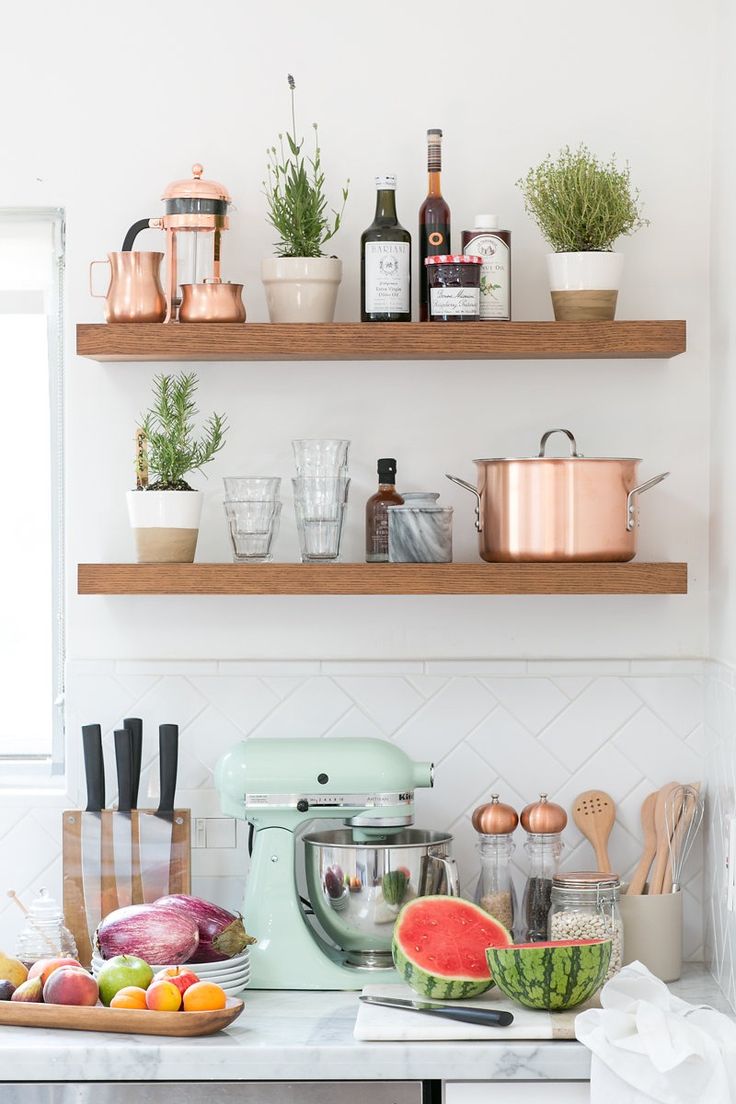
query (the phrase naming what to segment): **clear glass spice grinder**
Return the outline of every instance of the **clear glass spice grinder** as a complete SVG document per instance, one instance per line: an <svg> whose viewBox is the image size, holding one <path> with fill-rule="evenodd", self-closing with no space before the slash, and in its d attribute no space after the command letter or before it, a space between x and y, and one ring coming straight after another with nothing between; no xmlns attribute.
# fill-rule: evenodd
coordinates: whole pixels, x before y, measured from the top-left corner
<svg viewBox="0 0 736 1104"><path fill-rule="evenodd" d="M497 794L492 794L490 803L478 807L473 813L472 823L479 835L478 845L481 859L481 871L475 895L476 903L512 933L517 912L516 897L512 875L511 860L515 847L512 836L519 820L518 815L511 806L501 803Z"/></svg>
<svg viewBox="0 0 736 1104"><path fill-rule="evenodd" d="M527 942L547 942L548 920L551 902L553 876L558 872L563 846L561 835L567 823L567 814L561 806L548 801L546 794L541 794L539 801L526 806L521 815L521 823L528 836L524 846L529 858L529 872L522 904L523 929L521 933L521 940Z"/></svg>

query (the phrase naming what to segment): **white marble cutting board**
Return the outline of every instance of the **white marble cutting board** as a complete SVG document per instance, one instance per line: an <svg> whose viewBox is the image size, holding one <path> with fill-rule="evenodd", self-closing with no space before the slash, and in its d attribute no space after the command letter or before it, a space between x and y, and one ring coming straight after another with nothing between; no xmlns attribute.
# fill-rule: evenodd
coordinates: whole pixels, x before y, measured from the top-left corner
<svg viewBox="0 0 736 1104"><path fill-rule="evenodd" d="M416 1012L360 1003L354 1033L355 1038L362 1041L491 1040L517 1039L532 1040L575 1040L574 1023L576 1015L585 1008L598 1005L597 998L571 1011L552 1013L525 1008L508 1000L495 988L473 1000L446 1002L455 1007L490 1008L513 1012L515 1022L507 1027L487 1027L475 1024L468 1024ZM418 1000L423 999L403 984L367 985L363 990L363 995Z"/></svg>

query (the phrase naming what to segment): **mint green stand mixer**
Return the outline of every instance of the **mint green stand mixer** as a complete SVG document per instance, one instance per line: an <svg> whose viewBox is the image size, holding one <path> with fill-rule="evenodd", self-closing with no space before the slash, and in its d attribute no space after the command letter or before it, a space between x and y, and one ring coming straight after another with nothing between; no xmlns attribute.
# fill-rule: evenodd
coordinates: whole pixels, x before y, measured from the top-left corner
<svg viewBox="0 0 736 1104"><path fill-rule="evenodd" d="M449 834L413 829L415 788L433 786L433 764L413 761L396 745L379 739L294 739L244 740L220 760L215 772L223 813L248 821L255 832L244 903L247 927L259 940L250 950L252 989L359 989L369 982L398 979L391 965L391 934L400 906L415 895L458 892ZM342 819L344 828L303 834L308 822ZM302 869L309 901L304 901L297 884ZM307 904L315 915L307 919Z"/></svg>

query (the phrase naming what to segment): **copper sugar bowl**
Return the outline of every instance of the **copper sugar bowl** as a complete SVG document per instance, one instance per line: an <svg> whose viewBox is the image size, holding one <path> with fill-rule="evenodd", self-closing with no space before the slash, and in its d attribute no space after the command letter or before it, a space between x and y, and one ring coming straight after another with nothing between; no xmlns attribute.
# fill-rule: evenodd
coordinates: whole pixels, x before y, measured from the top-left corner
<svg viewBox="0 0 736 1104"><path fill-rule="evenodd" d="M243 285L241 284L206 279L201 283L181 283L181 301L178 312L178 318L181 323L243 323L246 319L246 312L242 297Z"/></svg>

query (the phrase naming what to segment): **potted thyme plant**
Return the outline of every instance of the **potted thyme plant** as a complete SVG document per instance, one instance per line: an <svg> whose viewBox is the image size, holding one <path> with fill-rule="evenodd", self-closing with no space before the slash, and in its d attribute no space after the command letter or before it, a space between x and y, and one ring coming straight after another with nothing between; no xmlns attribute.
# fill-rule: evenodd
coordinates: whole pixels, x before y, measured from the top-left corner
<svg viewBox="0 0 736 1104"><path fill-rule="evenodd" d="M623 266L623 255L612 248L618 237L631 234L649 222L641 217L639 192L631 186L629 166L618 167L613 156L607 163L600 160L582 143L575 151L566 146L554 161L550 155L517 183L523 193L526 211L536 222L542 234L555 251L546 256L555 320L609 320L614 319Z"/></svg>
<svg viewBox="0 0 736 1104"><path fill-rule="evenodd" d="M153 403L136 432L136 490L127 492L129 519L135 537L137 562L193 562L195 554L203 500L203 493L192 488L185 478L190 472L202 470L223 447L227 426L225 417L213 412L202 428L201 435L195 438L194 421L198 414L195 398L198 381L195 372L176 375L159 375L153 380Z"/></svg>
<svg viewBox="0 0 736 1104"><path fill-rule="evenodd" d="M314 150L311 157L304 150L305 138L297 138L294 79L289 73L288 82L291 98L291 131L279 135L279 145L268 148L267 178L263 184L268 206L267 219L280 237L275 244L276 256L262 260L261 270L271 322L333 322L337 295L342 276L342 263L337 257L324 255L323 248L339 230L348 193L349 180L341 192L342 204L339 210L329 209L325 191L325 176L322 168L317 123L313 124L314 134Z"/></svg>

